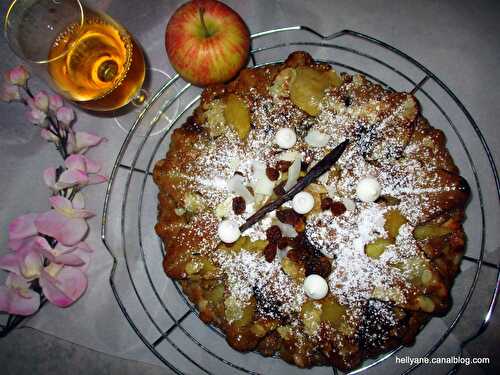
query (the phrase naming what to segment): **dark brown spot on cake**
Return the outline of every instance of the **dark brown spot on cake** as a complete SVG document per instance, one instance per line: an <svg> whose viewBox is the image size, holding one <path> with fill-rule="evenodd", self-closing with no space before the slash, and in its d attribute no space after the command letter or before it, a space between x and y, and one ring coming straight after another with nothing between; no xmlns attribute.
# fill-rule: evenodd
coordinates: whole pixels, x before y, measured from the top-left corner
<svg viewBox="0 0 500 375"><path fill-rule="evenodd" d="M240 215L244 213L246 209L246 203L243 197L239 196L238 197L234 197L232 201L232 206L233 210L236 215Z"/></svg>

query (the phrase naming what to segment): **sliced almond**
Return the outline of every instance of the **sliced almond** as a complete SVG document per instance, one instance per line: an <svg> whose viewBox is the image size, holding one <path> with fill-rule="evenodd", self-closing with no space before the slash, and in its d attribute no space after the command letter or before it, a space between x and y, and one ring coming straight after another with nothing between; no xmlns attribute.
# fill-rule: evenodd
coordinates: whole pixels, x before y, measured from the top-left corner
<svg viewBox="0 0 500 375"><path fill-rule="evenodd" d="M308 133L304 139L307 144L312 147L325 147L330 139L330 136L319 131L315 129L311 129Z"/></svg>
<svg viewBox="0 0 500 375"><path fill-rule="evenodd" d="M301 167L301 160L298 158L294 160L294 161L288 170L288 179L284 186L284 190L287 191L291 189L297 182L298 179L300 175Z"/></svg>

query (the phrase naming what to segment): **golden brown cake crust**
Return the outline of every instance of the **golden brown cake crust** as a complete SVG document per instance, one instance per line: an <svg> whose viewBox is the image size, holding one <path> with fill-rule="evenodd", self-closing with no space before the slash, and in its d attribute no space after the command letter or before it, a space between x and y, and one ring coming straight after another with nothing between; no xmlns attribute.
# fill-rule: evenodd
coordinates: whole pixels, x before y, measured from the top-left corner
<svg viewBox="0 0 500 375"><path fill-rule="evenodd" d="M166 158L156 163L153 176L159 189L158 222L155 228L165 245L164 269L168 276L179 281L185 293L198 309L202 320L221 328L233 348L243 351L255 350L266 356L276 355L300 367L331 365L343 370L355 368L366 358L378 355L400 345L410 345L421 328L431 316L444 314L449 307L449 290L457 273L464 250L463 213L469 194L468 187L446 149L444 133L431 127L420 112L416 98L412 94L388 91L359 75L338 74L329 65L315 62L306 52L295 52L282 64L243 70L233 82L204 89L199 106L185 124L174 131ZM350 145L335 167L307 188L316 201L313 210L305 215L296 214L287 204L248 230L232 245L221 244L216 229L224 217L242 223L258 208L282 194L292 170L290 166L298 157L302 174L336 145L349 138ZM356 184L366 175L376 177L382 187L382 196L372 204L356 199ZM303 279L310 274L319 274L328 281L329 293L322 300L312 300L303 292ZM274 142L276 131L284 127L294 129L298 140L290 150L282 150Z"/></svg>

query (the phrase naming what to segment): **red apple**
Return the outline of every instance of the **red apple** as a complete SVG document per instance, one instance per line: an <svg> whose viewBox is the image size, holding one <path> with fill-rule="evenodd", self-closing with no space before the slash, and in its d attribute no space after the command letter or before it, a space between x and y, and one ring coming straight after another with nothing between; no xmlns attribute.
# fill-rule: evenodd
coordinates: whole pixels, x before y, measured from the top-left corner
<svg viewBox="0 0 500 375"><path fill-rule="evenodd" d="M242 19L235 11L226 5L216 0L194 0L186 3L177 9L169 21L166 29L165 42L167 54L174 69L186 80L196 85L201 86L225 82L233 78L246 63L248 58L250 43L249 31Z"/></svg>

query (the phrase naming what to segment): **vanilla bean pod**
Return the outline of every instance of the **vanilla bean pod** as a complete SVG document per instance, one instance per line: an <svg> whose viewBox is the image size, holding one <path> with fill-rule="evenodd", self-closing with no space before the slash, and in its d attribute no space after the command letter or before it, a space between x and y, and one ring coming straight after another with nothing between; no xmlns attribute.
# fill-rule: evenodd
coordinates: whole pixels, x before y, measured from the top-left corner
<svg viewBox="0 0 500 375"><path fill-rule="evenodd" d="M332 167L338 160L348 146L349 140L345 140L337 146L331 151L320 161L299 181L286 193L274 201L264 206L246 220L246 222L240 226L240 231L243 232L252 226L265 216L268 213L280 207L284 203L292 199L298 193L304 189L316 179Z"/></svg>

